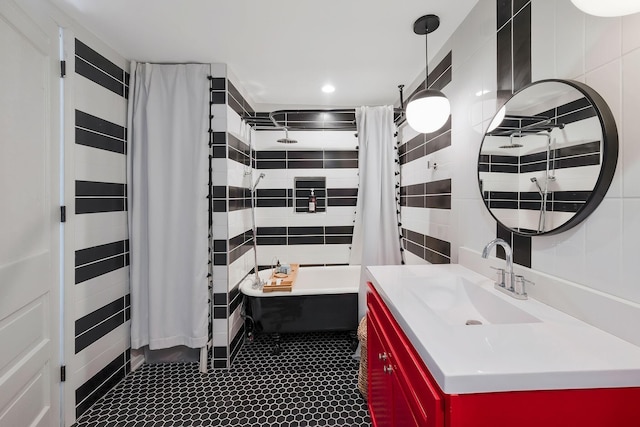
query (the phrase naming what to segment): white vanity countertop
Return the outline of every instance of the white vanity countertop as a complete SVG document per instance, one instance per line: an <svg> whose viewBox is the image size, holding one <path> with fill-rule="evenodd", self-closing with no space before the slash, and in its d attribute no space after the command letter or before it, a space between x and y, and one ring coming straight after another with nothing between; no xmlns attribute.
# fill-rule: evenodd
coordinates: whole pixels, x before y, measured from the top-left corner
<svg viewBox="0 0 640 427"><path fill-rule="evenodd" d="M448 394L457 394L504 391L629 387L640 387L640 347L634 345L533 299L521 301L493 289L493 281L459 265L382 266L369 266L366 273L385 303L423 360L442 390ZM487 324L472 326L447 322L417 298L414 292L429 288L429 281L451 275L464 278L540 320L533 323Z"/></svg>

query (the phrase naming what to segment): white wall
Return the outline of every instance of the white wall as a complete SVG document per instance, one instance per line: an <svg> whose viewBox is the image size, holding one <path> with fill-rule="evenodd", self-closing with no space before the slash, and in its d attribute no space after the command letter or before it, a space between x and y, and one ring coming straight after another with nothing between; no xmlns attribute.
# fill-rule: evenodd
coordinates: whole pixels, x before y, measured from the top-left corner
<svg viewBox="0 0 640 427"><path fill-rule="evenodd" d="M575 8L569 0L532 0L532 75L534 81L549 78L572 79L587 83L603 96L614 114L620 138L620 152L614 180L603 202L587 220L570 230L555 236L532 237L532 269L578 283L633 302L640 302L640 244L640 146L637 142L640 138L640 78L640 14L619 18L598 18L586 15ZM451 220L452 261L457 261L457 247L467 247L478 251L497 234L495 221L487 211L478 192L476 161L483 133L496 110L496 0L481 0L449 41L453 56L453 80L444 90L452 104L452 202ZM431 227L436 221L430 221L422 227ZM480 97L475 94L488 92Z"/></svg>

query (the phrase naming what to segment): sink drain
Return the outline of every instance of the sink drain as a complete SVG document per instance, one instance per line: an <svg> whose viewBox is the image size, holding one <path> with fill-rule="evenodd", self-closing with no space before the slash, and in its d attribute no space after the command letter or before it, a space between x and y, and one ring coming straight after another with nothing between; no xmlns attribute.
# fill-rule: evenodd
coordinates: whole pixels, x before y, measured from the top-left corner
<svg viewBox="0 0 640 427"><path fill-rule="evenodd" d="M482 325L482 322L478 320L472 319L466 321L465 325Z"/></svg>

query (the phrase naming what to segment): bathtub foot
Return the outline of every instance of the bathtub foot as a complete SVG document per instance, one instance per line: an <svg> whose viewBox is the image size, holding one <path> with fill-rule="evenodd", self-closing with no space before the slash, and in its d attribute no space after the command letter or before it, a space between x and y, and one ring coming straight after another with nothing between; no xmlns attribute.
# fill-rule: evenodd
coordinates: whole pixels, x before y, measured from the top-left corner
<svg viewBox="0 0 640 427"><path fill-rule="evenodd" d="M275 332L272 336L273 343L271 349L271 355L275 356L280 355L281 351L282 351L280 341L280 334L276 333Z"/></svg>
<svg viewBox="0 0 640 427"><path fill-rule="evenodd" d="M356 331L352 331L349 333L350 347L350 348L352 352L356 350L359 344L359 342Z"/></svg>

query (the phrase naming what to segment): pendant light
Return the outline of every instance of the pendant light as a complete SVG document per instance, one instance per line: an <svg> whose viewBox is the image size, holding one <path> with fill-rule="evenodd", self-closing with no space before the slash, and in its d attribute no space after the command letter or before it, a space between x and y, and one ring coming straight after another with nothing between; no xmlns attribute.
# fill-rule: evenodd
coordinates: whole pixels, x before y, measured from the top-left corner
<svg viewBox="0 0 640 427"><path fill-rule="evenodd" d="M425 60L426 64L425 77L425 89L414 94L409 100L406 109L406 116L408 124L415 130L421 133L428 133L433 132L441 128L448 120L450 113L450 105L449 101L441 91L437 90L429 89L428 80L428 34L434 31L439 27L440 21L438 16L431 14L420 17L415 22L413 28L416 34L425 36Z"/></svg>
<svg viewBox="0 0 640 427"><path fill-rule="evenodd" d="M582 11L588 14L603 17L614 17L627 15L640 12L640 2L637 0L609 0L605 1L599 0L571 0L576 7Z"/></svg>

